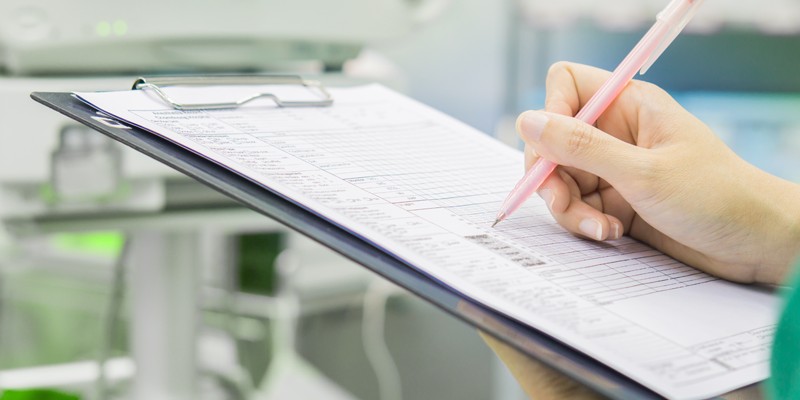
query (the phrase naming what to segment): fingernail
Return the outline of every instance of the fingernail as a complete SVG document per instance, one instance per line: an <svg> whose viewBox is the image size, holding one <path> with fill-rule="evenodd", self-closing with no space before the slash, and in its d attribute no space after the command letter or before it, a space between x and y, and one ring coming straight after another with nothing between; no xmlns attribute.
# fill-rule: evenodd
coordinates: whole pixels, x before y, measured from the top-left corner
<svg viewBox="0 0 800 400"><path fill-rule="evenodd" d="M580 222L579 227L580 232L587 236L599 241L602 240L602 227L598 220L592 219L585 219Z"/></svg>
<svg viewBox="0 0 800 400"><path fill-rule="evenodd" d="M622 236L621 232L621 228L619 224L615 223L612 223L612 233L610 238L608 239L614 240L618 239Z"/></svg>
<svg viewBox="0 0 800 400"><path fill-rule="evenodd" d="M554 200L555 200L554 195L551 189L542 189L539 194L540 196L545 202L550 211L552 212L553 208Z"/></svg>
<svg viewBox="0 0 800 400"><path fill-rule="evenodd" d="M549 119L546 115L540 112L528 112L522 115L519 126L520 134L525 138L537 142L540 140L543 130Z"/></svg>

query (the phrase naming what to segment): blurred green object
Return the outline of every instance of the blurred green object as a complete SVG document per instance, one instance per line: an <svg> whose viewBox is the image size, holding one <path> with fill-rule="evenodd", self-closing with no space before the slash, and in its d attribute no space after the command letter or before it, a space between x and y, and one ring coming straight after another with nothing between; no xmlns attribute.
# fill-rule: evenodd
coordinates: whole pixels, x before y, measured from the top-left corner
<svg viewBox="0 0 800 400"><path fill-rule="evenodd" d="M237 265L239 285L239 289L243 292L262 295L273 295L275 288L275 261L285 246L283 233L263 233L243 234L239 236L237 249L238 259Z"/></svg>
<svg viewBox="0 0 800 400"><path fill-rule="evenodd" d="M800 399L800 290L800 259L794 266L794 276L784 294L786 301L775 336L772 353L771 370L772 375L768 382L772 399Z"/></svg>
<svg viewBox="0 0 800 400"><path fill-rule="evenodd" d="M124 242L124 235L118 232L101 232L70 234L58 234L42 238L43 254L0 260L0 363L0 369L13 369L94 359L97 355L98 344L102 340L103 324L111 289L110 281L111 275L110 266L119 255ZM127 330L121 327L120 334L113 338L113 355L125 354L127 347ZM122 327L128 323L123 316Z"/></svg>
<svg viewBox="0 0 800 400"><path fill-rule="evenodd" d="M52 390L38 389L34 389L32 390L11 390L5 391L0 394L0 400L80 400L80 397L76 395L64 393Z"/></svg>
<svg viewBox="0 0 800 400"><path fill-rule="evenodd" d="M57 247L62 250L76 252L112 256L118 255L121 250L124 243L124 235L119 232L94 232L90 233L78 233L60 234L56 235L54 239Z"/></svg>

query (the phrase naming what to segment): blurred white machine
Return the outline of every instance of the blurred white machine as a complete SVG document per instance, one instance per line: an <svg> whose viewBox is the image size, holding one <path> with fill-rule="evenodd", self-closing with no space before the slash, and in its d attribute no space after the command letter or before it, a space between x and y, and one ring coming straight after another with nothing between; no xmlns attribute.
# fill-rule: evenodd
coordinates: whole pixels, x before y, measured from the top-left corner
<svg viewBox="0 0 800 400"><path fill-rule="evenodd" d="M171 1L103 2L95 0L4 0L0 2L0 220L15 234L102 229L124 230L133 238L129 251L132 316L131 347L138 374L131 390L135 398L181 399L196 398L196 350L194 340L198 321L200 267L214 261L206 253L224 250L218 240L202 244L199 238L240 229L281 230L286 228L243 210L219 213L220 206L233 205L230 200L129 149L123 147L30 100L32 91L71 91L128 89L137 76L173 74L256 73L274 72L312 75L327 83L343 84L360 82L342 73L343 66L357 59L365 45L406 35L415 25L439 13L448 0L325 0Z"/></svg>
<svg viewBox="0 0 800 400"><path fill-rule="evenodd" d="M239 2L154 1L121 2L30 0L5 0L0 5L0 42L4 50L2 58L10 74L99 74L156 71L263 70L267 67L282 66L294 61L315 61L334 66L356 57L365 43L396 37L408 31L417 12L408 1L400 0L349 0L337 1L301 0L285 1L263 0Z"/></svg>
<svg viewBox="0 0 800 400"><path fill-rule="evenodd" d="M522 0L520 3L522 14L528 22L535 24L539 28L561 28L565 25L582 20L592 20L605 29L616 31L623 31L648 25L656 13L660 11L668 1L661 0L620 0L601 2L586 0L567 0L556 2L536 0ZM721 1L706 1L687 29L691 32L707 32L726 27L752 27L764 33L773 34L800 34L800 3L792 0L741 0L734 3Z"/></svg>
<svg viewBox="0 0 800 400"><path fill-rule="evenodd" d="M34 0L3 0L0 4L0 176L0 216L17 218L57 214L160 210L172 206L173 200L210 203L225 201L205 191L203 196L184 185L173 191L173 179L183 180L170 170L128 149L121 149L102 136L94 134L28 99L31 91L118 90L128 88L135 77L149 74L290 72L318 76L340 83L347 78L338 73L346 62L356 59L364 46L407 34L416 23L440 9L446 0L415 1L409 0L297 0L289 1L257 0L241 2L154 1L122 2Z"/></svg>

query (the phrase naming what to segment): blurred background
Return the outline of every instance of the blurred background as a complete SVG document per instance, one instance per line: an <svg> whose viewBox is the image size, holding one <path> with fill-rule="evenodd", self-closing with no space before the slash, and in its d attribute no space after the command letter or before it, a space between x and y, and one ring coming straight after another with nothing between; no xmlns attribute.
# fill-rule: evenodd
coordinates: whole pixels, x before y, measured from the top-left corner
<svg viewBox="0 0 800 400"><path fill-rule="evenodd" d="M495 0L322 0L207 2L4 0L0 3L0 399L109 399L523 399L520 389L472 328L315 243L138 154L76 124L29 100L31 91L123 90L138 76L221 73L296 73L336 86L378 82L443 111L512 146L520 146L512 127L518 112L543 107L545 71L554 61L571 60L612 70L647 29L667 0ZM659 84L718 133L741 157L774 174L800 182L800 2L793 0L706 1L694 21L643 79Z"/></svg>

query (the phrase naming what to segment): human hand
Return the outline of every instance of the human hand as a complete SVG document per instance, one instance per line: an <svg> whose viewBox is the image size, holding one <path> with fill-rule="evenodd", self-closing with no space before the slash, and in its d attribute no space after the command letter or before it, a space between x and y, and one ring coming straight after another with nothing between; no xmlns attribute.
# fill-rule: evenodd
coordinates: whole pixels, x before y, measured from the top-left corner
<svg viewBox="0 0 800 400"><path fill-rule="evenodd" d="M633 80L597 121L596 128L572 118L607 79L610 72L578 64L557 63L548 72L545 111L527 111L518 118L517 129L525 143L526 169L540 156L560 165L538 191L557 221L570 232L595 240L617 239L624 233L704 271L733 281L778 284L784 279L790 262L800 249L800 186L770 175L745 162L720 141L708 127L685 110L664 91L649 83Z"/></svg>
<svg viewBox="0 0 800 400"><path fill-rule="evenodd" d="M480 336L506 366L518 382L529 398L539 400L560 400L564 399L579 400L587 400L604 399L600 395L592 391L587 387L552 369L483 332L479 331Z"/></svg>
<svg viewBox="0 0 800 400"><path fill-rule="evenodd" d="M529 398L537 400L560 400L564 399L577 400L590 400L603 399L604 397L578 382L554 370L485 333L478 331L481 337L497 356L508 368ZM754 384L719 397L726 400L759 400L764 399L760 384Z"/></svg>

